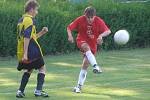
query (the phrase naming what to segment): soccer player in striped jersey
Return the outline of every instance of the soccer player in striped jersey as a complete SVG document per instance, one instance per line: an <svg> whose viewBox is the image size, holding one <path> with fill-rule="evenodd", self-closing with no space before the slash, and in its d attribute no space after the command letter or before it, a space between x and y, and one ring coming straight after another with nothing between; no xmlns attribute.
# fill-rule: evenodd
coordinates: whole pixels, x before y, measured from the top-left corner
<svg viewBox="0 0 150 100"><path fill-rule="evenodd" d="M19 89L17 90L16 97L18 98L22 98L25 96L24 91L27 84L30 76L33 70L33 69L37 69L39 71L37 77L37 86L34 92L34 95L37 96L48 97L48 94L45 92L44 92L42 88L43 88L44 81L46 68L45 67L45 66L41 49L39 44L37 40L39 38L43 35L48 32L48 28L47 27L43 27L43 28L40 32L36 34L36 21L34 17L38 14L38 10L39 6L38 2L35 0L30 0L26 2L25 7L25 14L19 20L17 27L17 37L18 41L17 50L18 61L19 63L17 68L19 71L24 70L24 71L20 85Z"/></svg>

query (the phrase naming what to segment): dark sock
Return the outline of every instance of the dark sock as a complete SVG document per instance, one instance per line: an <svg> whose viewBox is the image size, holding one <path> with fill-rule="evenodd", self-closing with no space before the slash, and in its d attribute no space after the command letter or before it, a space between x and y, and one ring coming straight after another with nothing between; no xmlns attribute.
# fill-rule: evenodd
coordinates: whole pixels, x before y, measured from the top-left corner
<svg viewBox="0 0 150 100"><path fill-rule="evenodd" d="M22 77L21 83L19 89L21 92L24 92L24 90L28 82L30 75L29 73L25 72Z"/></svg>
<svg viewBox="0 0 150 100"><path fill-rule="evenodd" d="M94 64L93 67L97 66L97 64Z"/></svg>
<svg viewBox="0 0 150 100"><path fill-rule="evenodd" d="M39 73L37 77L37 85L36 90L42 90L42 89L44 82L45 74L41 73Z"/></svg>
<svg viewBox="0 0 150 100"><path fill-rule="evenodd" d="M81 90L82 85L78 84L78 88L80 88Z"/></svg>

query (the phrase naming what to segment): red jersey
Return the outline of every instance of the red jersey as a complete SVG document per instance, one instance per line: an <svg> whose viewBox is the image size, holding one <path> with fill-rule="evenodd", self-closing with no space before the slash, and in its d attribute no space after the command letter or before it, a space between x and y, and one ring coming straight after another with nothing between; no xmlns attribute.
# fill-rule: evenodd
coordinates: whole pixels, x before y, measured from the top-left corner
<svg viewBox="0 0 150 100"><path fill-rule="evenodd" d="M78 48L80 48L82 43L87 42L90 47L93 53L96 53L97 45L97 39L100 34L110 29L105 25L105 24L103 20L97 16L94 16L93 22L90 24L88 23L85 15L81 16L75 19L68 27L71 31L75 30L78 31L78 34L76 39Z"/></svg>

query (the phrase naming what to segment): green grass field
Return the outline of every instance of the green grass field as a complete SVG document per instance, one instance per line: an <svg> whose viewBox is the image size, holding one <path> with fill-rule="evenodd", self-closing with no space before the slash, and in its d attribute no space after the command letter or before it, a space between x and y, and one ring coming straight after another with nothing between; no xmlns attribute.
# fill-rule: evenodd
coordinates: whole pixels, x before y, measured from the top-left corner
<svg viewBox="0 0 150 100"><path fill-rule="evenodd" d="M97 62L102 65L104 71L102 74L96 75L92 73L92 68L90 67L88 71L87 79L85 85L83 89L83 93L79 94L73 93L72 89L76 84L82 61L81 62L82 58L78 52L65 55L55 56L45 56L45 60L47 68L47 73L45 85L45 90L50 94L50 98L38 98L34 97L33 92L35 88L36 84L36 71L32 74L30 80L28 84L25 92L26 96L23 100L150 100L150 48L145 49L124 50L116 51L103 51L97 54ZM15 94L19 84L21 77L22 73L16 70L17 60L14 58L10 58L0 58L0 100L16 100Z"/></svg>

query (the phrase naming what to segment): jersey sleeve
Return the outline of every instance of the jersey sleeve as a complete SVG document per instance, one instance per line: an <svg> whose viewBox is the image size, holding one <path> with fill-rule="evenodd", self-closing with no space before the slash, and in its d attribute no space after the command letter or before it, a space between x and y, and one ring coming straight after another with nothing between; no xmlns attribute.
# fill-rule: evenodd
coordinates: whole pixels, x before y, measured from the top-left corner
<svg viewBox="0 0 150 100"><path fill-rule="evenodd" d="M109 29L105 23L102 19L98 18L98 22L99 26L98 24L99 28L98 26L99 30L99 34L105 33L104 32L109 30Z"/></svg>
<svg viewBox="0 0 150 100"><path fill-rule="evenodd" d="M78 26L80 19L81 18L77 18L69 25L68 25L67 29L68 27L71 31L75 30L78 30Z"/></svg>
<svg viewBox="0 0 150 100"><path fill-rule="evenodd" d="M31 38L32 29L33 25L33 22L31 17L25 17L23 22L24 24L24 37L27 38Z"/></svg>

